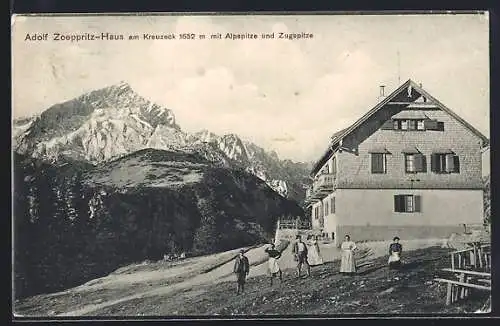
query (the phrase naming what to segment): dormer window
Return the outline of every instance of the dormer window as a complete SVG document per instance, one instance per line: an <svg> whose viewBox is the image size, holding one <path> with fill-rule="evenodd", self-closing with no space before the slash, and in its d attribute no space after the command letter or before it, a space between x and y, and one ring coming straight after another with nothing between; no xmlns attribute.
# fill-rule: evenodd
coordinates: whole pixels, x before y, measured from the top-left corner
<svg viewBox="0 0 500 326"><path fill-rule="evenodd" d="M434 119L429 118L424 112L417 110L404 110L394 115L391 119L386 121L381 127L382 130L415 131L422 131L429 130L444 131L444 127L443 122L438 121Z"/></svg>
<svg viewBox="0 0 500 326"><path fill-rule="evenodd" d="M425 130L425 124L423 119L394 119L392 123L392 129L397 130Z"/></svg>

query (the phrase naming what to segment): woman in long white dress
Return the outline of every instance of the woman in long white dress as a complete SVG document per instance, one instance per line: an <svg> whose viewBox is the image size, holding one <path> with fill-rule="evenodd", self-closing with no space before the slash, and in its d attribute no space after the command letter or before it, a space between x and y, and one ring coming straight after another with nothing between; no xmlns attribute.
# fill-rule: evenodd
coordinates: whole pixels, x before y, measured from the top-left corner
<svg viewBox="0 0 500 326"><path fill-rule="evenodd" d="M310 266L315 266L324 264L323 263L323 259L321 256L318 242L319 238L317 235L312 241L311 244L308 254L308 262Z"/></svg>
<svg viewBox="0 0 500 326"><path fill-rule="evenodd" d="M354 252L357 248L355 243L350 240L350 236L346 234L344 242L343 241L341 245L341 261L340 272L348 275L352 275L356 272L356 268L354 256Z"/></svg>

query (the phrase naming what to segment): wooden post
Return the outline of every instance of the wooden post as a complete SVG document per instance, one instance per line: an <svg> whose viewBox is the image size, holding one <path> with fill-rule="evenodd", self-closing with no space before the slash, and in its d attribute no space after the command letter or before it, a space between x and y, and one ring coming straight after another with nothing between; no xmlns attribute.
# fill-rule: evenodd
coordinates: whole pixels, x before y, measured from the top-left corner
<svg viewBox="0 0 500 326"><path fill-rule="evenodd" d="M478 251L479 267L482 269L484 265L483 262L483 254L481 246L480 248L479 246Z"/></svg>
<svg viewBox="0 0 500 326"><path fill-rule="evenodd" d="M461 253L458 253L458 266L459 270L462 266L461 267L462 263L462 258Z"/></svg>
<svg viewBox="0 0 500 326"><path fill-rule="evenodd" d="M451 253L451 263L452 269L455 269L455 258L454 260L455 256L454 253Z"/></svg>
<svg viewBox="0 0 500 326"><path fill-rule="evenodd" d="M452 285L451 283L447 283L447 292L446 301L446 305L450 305L452 302Z"/></svg>
<svg viewBox="0 0 500 326"><path fill-rule="evenodd" d="M477 268L477 264L476 260L477 254L477 246L474 242L473 247L473 258L474 256L473 262L470 263L473 263L475 269Z"/></svg>
<svg viewBox="0 0 500 326"><path fill-rule="evenodd" d="M461 288L460 286L460 299L464 299L466 294L466 288L462 286ZM461 273L459 277L459 282L465 282L466 278L465 280L465 274L463 273ZM458 296L458 293L457 294Z"/></svg>
<svg viewBox="0 0 500 326"><path fill-rule="evenodd" d="M468 297L470 293L470 288L467 288L466 286L465 291L465 297ZM471 278L473 277L470 276L466 277L466 283L471 283L469 282L473 279Z"/></svg>

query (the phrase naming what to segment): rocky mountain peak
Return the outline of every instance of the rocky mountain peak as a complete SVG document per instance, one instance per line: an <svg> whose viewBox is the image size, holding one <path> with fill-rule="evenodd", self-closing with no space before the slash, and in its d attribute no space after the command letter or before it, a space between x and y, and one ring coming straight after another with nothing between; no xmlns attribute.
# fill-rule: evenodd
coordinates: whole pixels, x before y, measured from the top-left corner
<svg viewBox="0 0 500 326"><path fill-rule="evenodd" d="M13 133L14 147L17 152L39 158L44 158L54 162L67 157L96 164L116 159L146 148L180 151L199 154L218 166L226 167L233 166L243 167L258 177L283 196L290 194L300 200L303 196L301 186L303 175L307 174L301 166L284 165L275 152L268 153L262 148L248 141L244 141L236 133L230 133L220 136L206 129L192 133L184 132L176 123L174 113L167 108L142 97L125 80L118 83L83 94L72 100L54 105L44 111L35 119L20 120L15 123ZM294 176L286 171L293 169L298 175Z"/></svg>

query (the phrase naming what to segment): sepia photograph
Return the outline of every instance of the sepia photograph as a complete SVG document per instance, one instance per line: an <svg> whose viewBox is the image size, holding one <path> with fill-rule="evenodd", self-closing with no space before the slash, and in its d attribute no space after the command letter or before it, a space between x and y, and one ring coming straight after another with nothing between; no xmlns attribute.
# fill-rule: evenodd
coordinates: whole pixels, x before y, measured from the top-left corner
<svg viewBox="0 0 500 326"><path fill-rule="evenodd" d="M488 11L473 12L228 14L224 13L21 14L11 15L12 75L12 319L109 318L330 318L346 316L459 316L491 314L490 139L490 20Z"/></svg>

